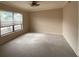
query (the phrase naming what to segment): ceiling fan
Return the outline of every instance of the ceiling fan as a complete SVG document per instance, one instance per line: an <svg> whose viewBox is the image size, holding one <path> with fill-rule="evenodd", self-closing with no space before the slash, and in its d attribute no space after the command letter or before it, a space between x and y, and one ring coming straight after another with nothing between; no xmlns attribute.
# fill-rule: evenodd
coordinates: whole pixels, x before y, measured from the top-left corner
<svg viewBox="0 0 79 59"><path fill-rule="evenodd" d="M38 6L41 5L37 2L39 1L32 1L31 5L32 7L34 6Z"/></svg>

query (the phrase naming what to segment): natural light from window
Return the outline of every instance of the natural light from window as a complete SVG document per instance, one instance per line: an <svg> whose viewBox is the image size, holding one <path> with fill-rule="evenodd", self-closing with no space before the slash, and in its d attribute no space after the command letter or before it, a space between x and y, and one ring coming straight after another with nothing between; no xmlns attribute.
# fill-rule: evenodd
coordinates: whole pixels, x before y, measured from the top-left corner
<svg viewBox="0 0 79 59"><path fill-rule="evenodd" d="M1 27L0 25L1 32L0 30L1 34L0 32L1 35L7 34L13 32L15 32L17 30L22 30L22 26L23 28L22 23L23 17L21 13L12 12L6 11L0 11L0 23Z"/></svg>

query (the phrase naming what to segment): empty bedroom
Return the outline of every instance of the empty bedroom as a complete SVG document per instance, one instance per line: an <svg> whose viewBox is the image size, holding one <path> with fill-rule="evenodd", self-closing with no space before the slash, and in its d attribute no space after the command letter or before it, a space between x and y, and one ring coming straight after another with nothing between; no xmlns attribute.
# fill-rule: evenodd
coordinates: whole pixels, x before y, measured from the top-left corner
<svg viewBox="0 0 79 59"><path fill-rule="evenodd" d="M79 2L77 1L0 1L0 57L78 57L79 55L79 40L78 35L79 29L78 31L79 26L79 22L78 18L79 14Z"/></svg>

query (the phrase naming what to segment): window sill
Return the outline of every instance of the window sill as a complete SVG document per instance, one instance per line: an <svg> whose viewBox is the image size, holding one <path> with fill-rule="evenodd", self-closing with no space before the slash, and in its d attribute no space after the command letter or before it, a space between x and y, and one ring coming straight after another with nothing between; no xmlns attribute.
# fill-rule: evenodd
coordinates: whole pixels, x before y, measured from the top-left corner
<svg viewBox="0 0 79 59"><path fill-rule="evenodd" d="M16 30L15 32L11 32L1 35L1 37L5 37L13 34L18 32L22 32L24 30Z"/></svg>

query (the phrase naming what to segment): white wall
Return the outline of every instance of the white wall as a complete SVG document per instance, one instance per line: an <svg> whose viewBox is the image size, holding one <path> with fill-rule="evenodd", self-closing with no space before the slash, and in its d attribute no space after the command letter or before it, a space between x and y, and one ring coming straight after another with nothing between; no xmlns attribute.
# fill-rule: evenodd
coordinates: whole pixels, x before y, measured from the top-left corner
<svg viewBox="0 0 79 59"><path fill-rule="evenodd" d="M77 53L77 47L78 35L77 37L78 33L78 30L77 23L78 25L77 20L77 2L70 2L72 3L68 3L64 6L63 11L63 34L66 39L75 52Z"/></svg>
<svg viewBox="0 0 79 59"><path fill-rule="evenodd" d="M78 3L78 7L77 5L78 9L78 53L77 53L79 57L79 1Z"/></svg>
<svg viewBox="0 0 79 59"><path fill-rule="evenodd" d="M62 8L60 8L58 9L48 10L44 11L40 11L31 13L31 20L30 18L31 24L31 31L34 32L38 32L47 33L58 34L62 34Z"/></svg>

